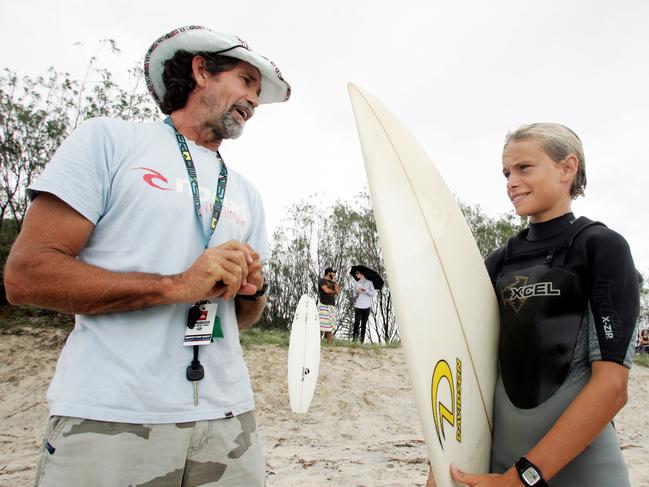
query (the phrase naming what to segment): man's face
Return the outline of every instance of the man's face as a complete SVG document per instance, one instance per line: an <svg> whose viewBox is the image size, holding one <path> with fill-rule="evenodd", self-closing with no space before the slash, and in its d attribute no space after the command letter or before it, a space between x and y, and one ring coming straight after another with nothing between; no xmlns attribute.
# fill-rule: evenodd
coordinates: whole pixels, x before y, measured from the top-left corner
<svg viewBox="0 0 649 487"><path fill-rule="evenodd" d="M259 104L259 94L261 90L261 76L257 68L243 61L239 61L233 69L215 74L210 74L205 88L201 94L201 101L204 105L207 115L203 123L210 128L217 139L231 139L239 137L247 120L253 116L254 110Z"/></svg>
<svg viewBox="0 0 649 487"><path fill-rule="evenodd" d="M336 274L334 272L330 272L327 274L327 278L331 280L335 279Z"/></svg>

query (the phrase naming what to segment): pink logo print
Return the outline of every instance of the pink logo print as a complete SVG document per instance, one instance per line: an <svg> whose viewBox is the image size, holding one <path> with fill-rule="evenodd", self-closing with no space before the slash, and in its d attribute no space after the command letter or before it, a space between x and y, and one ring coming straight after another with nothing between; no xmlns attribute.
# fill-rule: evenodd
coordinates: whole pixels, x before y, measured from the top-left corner
<svg viewBox="0 0 649 487"><path fill-rule="evenodd" d="M206 309L201 309L201 314L197 321L207 321L208 319L208 310Z"/></svg>
<svg viewBox="0 0 649 487"><path fill-rule="evenodd" d="M162 174L155 170L149 168L143 167L137 167L133 169L141 169L150 172L143 176L144 181L151 186L157 189L164 190L172 190L171 188L160 186L153 181L160 180L166 184L168 184L168 180Z"/></svg>

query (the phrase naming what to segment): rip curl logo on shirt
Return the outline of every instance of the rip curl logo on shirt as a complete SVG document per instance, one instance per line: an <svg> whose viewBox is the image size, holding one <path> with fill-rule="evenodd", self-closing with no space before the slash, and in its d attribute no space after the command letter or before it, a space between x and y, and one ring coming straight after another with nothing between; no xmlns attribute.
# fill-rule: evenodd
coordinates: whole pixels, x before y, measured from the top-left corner
<svg viewBox="0 0 649 487"><path fill-rule="evenodd" d="M144 167L137 167L132 169L149 171L143 175L143 180L149 185L154 188L165 191L173 191L172 188L167 187L168 181L166 177L157 171L153 169Z"/></svg>
<svg viewBox="0 0 649 487"><path fill-rule="evenodd" d="M553 282L543 282L527 285L529 278L528 276L516 275L514 282L501 290L502 299L512 307L518 314L526 302L529 298L537 296L560 296L560 290L553 288Z"/></svg>

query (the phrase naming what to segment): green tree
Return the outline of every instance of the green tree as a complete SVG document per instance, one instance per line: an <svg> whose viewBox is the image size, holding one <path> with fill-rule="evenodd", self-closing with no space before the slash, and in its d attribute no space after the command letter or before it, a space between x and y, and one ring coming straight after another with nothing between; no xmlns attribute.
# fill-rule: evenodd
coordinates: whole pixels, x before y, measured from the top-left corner
<svg viewBox="0 0 649 487"><path fill-rule="evenodd" d="M42 171L66 136L84 119L99 116L108 116L132 120L152 120L157 114L157 109L143 87L143 73L139 66L128 71L127 89L119 85L108 68L98 66L98 54L106 48L117 55L119 51L113 39L100 40L96 53L87 62L87 69L82 80L73 79L70 74L57 72L54 68L50 68L45 75L36 77L25 76L21 77L6 67L0 71L0 266L2 270L10 248L21 227L28 203L26 189Z"/></svg>
<svg viewBox="0 0 649 487"><path fill-rule="evenodd" d="M386 276L379 240L369 195L361 192L351 201L337 201L332 207L324 208L316 204L317 196L292 206L287 217L273 235L272 254L266 273L270 285L268 306L262 318L262 326L285 328L290 325L294 311L301 295L307 293L315 296L317 292L317 282L325 267L330 266L338 269L342 292L337 299L337 323L336 336L344 338L349 337L353 321L353 304L351 292L353 282L347 272L353 264L363 264ZM459 203L483 257L504 244L506 240L525 227L526 221L511 213L495 217L487 216L479 206ZM387 342L400 339L395 319L388 279L383 290L376 295L368 324L370 341Z"/></svg>
<svg viewBox="0 0 649 487"><path fill-rule="evenodd" d="M302 294L315 294L314 279L317 279L317 268L312 257L313 240L317 225L318 212L316 207L312 204L303 202L294 205L288 210L288 215L281 226L275 230L272 239L272 253L265 270L265 278L269 285L268 297L269 303L264 312L261 322L261 327L286 329L292 321L293 313Z"/></svg>
<svg viewBox="0 0 649 487"><path fill-rule="evenodd" d="M115 82L110 69L97 66L99 52L108 48L114 53L120 53L113 39L100 40L97 53L88 60L86 73L82 80L75 80L67 73L60 73L51 67L44 76L33 77L25 76L21 77L5 67L0 74L0 231L5 224L13 225L16 232L20 229L27 205L25 190L40 173L64 138L83 120L91 117L108 116L131 120L151 120L158 112L144 88L142 69L137 67L128 71L128 88L123 88Z"/></svg>
<svg viewBox="0 0 649 487"><path fill-rule="evenodd" d="M27 203L25 189L41 171L69 130L68 106L64 96L70 85L70 79L50 70L47 76L34 79L27 76L21 79L14 73L5 68L0 75L0 231L4 225L12 225L15 234L20 229Z"/></svg>
<svg viewBox="0 0 649 487"><path fill-rule="evenodd" d="M352 202L338 201L331 207L325 208L315 203L317 196L311 197L308 202L302 202L292 206L287 217L273 235L272 254L267 270L267 278L269 282L269 304L262 318L262 326L284 328L290 325L294 310L301 295L307 293L315 297L317 293L317 283L326 266L337 268L342 291L337 300L336 317L337 327L335 332L338 337L347 338L353 321L353 305L351 297L352 279L348 272L353 264L364 264L385 275L376 228L368 194L360 193ZM398 337L391 302L389 287L385 287L376 297L369 326L373 330L369 337L373 341L391 341Z"/></svg>
<svg viewBox="0 0 649 487"><path fill-rule="evenodd" d="M642 275L643 279L640 290L640 311L639 315L638 324L639 330L645 330L649 329L649 290L648 283L646 275Z"/></svg>
<svg viewBox="0 0 649 487"><path fill-rule="evenodd" d="M330 239L330 245L324 245L321 251L322 256L337 265L345 279L342 294L339 298L339 328L343 336L350 336L353 325L353 302L351 293L354 282L348 272L353 265L362 264L378 272L386 281L385 287L377 292L372 304L372 311L369 318L367 339L371 342L388 342L399 339L392 303L390 288L387 279L375 219L371 207L370 196L364 192L358 194L352 202L336 202L326 223L327 230L337 237Z"/></svg>
<svg viewBox="0 0 649 487"><path fill-rule="evenodd" d="M459 205L476 241L478 247L483 257L484 258L494 250L504 245L508 239L527 227L527 218L518 216L513 212L504 214L497 217L491 217L485 213L479 205L471 205L458 200Z"/></svg>

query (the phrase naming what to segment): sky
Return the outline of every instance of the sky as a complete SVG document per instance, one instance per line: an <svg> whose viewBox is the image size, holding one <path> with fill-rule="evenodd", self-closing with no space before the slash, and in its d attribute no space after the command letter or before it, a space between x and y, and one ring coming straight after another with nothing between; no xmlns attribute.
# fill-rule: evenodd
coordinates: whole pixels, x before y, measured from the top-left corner
<svg viewBox="0 0 649 487"><path fill-rule="evenodd" d="M381 100L412 131L436 165L451 190L464 202L479 205L492 217L511 210L501 170L502 143L507 132L529 122L560 122L574 129L584 143L588 181L586 196L573 203L574 212L605 223L628 239L637 268L649 274L649 159L643 141L649 132L649 28L649 3L644 0L558 0L422 1L332 0L311 3L307 0L157 1L0 0L0 43L3 47L0 65L23 75L43 75L49 66L81 76L100 39L113 38L122 51L121 55L101 54L101 63L118 75L140 61L153 40L179 26L197 24L245 38L252 49L274 60L294 89L289 103L260 106L239 140L225 141L221 151L225 161L253 180L264 198L270 231L277 227L291 204L313 197L328 205L338 199L351 200L356 193L368 188L347 87L351 81Z"/></svg>

